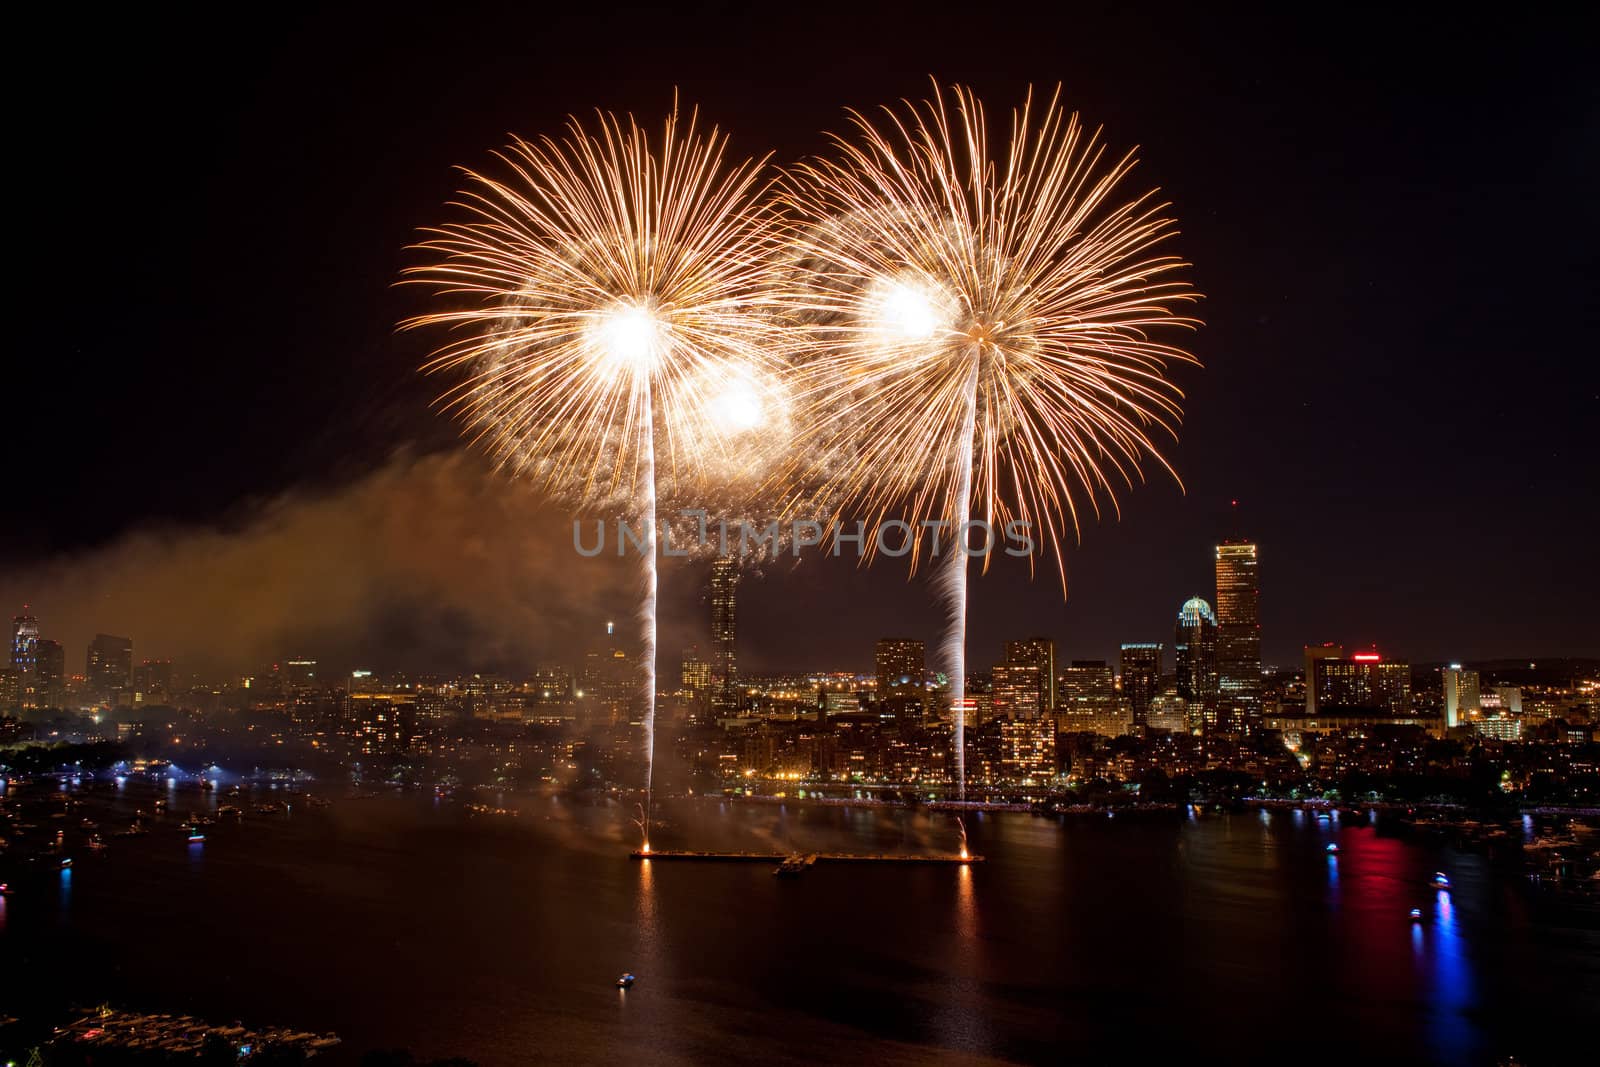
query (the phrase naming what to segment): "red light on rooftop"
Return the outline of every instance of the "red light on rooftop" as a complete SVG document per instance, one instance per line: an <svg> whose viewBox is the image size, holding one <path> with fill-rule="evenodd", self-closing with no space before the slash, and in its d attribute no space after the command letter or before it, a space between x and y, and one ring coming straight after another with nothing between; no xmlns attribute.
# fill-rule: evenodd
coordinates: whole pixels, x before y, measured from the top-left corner
<svg viewBox="0 0 1600 1067"><path fill-rule="evenodd" d="M1381 656L1376 653L1357 653L1351 657L1355 662L1377 662L1381 661Z"/></svg>

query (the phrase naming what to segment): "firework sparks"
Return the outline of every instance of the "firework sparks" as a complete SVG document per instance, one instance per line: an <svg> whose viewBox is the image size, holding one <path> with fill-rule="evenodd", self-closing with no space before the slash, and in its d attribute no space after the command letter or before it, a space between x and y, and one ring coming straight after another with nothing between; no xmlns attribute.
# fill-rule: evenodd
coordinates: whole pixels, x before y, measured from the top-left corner
<svg viewBox="0 0 1600 1067"><path fill-rule="evenodd" d="M776 278L773 216L763 204L762 159L728 163L726 136L674 111L657 141L633 120L600 113L594 133L572 118L563 138L514 142L497 155L503 177L467 170L459 220L428 232L420 247L429 261L407 271L407 280L432 286L446 307L402 325L448 327L453 333L424 369L461 372L461 381L443 397L501 465L590 510L630 511L644 529L642 622L646 740L653 766L658 502L673 491L689 494L698 483L760 468L755 442L770 447L782 438L768 426L786 421L770 316Z"/></svg>
<svg viewBox="0 0 1600 1067"><path fill-rule="evenodd" d="M1041 109L1030 96L1013 117L1003 156L993 158L983 108L970 91L935 89L932 101L884 110L880 122L853 112L854 136L835 138L835 155L796 167L781 196L794 219L790 309L811 335L812 353L802 367L806 426L790 471L793 480L864 511L870 519L944 523L939 577L951 618L944 650L954 703L958 789L964 789L964 664L967 557L955 549L953 532L980 518L994 530L1020 519L1052 551L1066 588L1061 543L1068 528L1076 535L1084 504L1098 516L1102 497L1115 507L1117 486L1134 484L1147 457L1170 471L1149 434L1175 432L1181 395L1165 374L1171 361L1195 362L1182 348L1151 338L1152 328L1199 325L1173 309L1196 295L1176 274L1185 264L1155 249L1176 231L1151 194L1121 200L1117 188L1134 164L1131 154L1108 164L1098 139L1060 106L1059 91Z"/></svg>

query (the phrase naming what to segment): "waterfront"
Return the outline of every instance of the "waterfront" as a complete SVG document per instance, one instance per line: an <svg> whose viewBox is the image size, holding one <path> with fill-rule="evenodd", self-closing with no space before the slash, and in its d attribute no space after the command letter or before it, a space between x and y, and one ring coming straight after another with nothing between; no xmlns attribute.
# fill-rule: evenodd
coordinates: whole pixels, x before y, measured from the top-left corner
<svg viewBox="0 0 1600 1067"><path fill-rule="evenodd" d="M208 825L206 842L189 846L178 828L184 815L230 802L185 786L144 837L117 839L67 872L31 872L3 902L4 1001L24 1008L75 1001L337 1033L345 1040L327 1062L349 1062L370 1047L407 1047L427 1056L464 1055L487 1067L540 1060L687 1063L761 1059L769 1062L1086 1061L1180 1055L1191 1061L1340 1060L1364 1053L1424 1063L1554 1062L1600 994L1600 914L1539 895L1485 855L1356 818L1291 811L1063 818L992 812L967 816L972 850L988 857L983 866L819 865L797 880L773 878L769 865L632 862L631 803L485 795L485 815L457 800L416 793L349 798L265 816L251 796L242 819ZM950 815L921 809L739 804L704 800L659 804L658 848L891 852L950 851L959 839ZM151 800L98 785L81 809L107 828ZM1450 894L1427 887L1434 869L1450 872ZM640 977L627 994L612 985L624 969Z"/></svg>

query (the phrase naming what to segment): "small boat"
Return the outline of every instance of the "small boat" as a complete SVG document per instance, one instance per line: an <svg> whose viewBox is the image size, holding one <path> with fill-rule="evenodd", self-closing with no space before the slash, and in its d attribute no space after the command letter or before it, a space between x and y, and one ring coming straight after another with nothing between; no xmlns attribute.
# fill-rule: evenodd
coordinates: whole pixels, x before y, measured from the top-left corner
<svg viewBox="0 0 1600 1067"><path fill-rule="evenodd" d="M1422 909L1413 907L1410 911L1410 918L1413 923L1417 923L1421 922L1423 915Z"/></svg>
<svg viewBox="0 0 1600 1067"><path fill-rule="evenodd" d="M625 973L617 978L616 983L617 988L626 990L632 987L636 980L635 976L630 973Z"/></svg>
<svg viewBox="0 0 1600 1067"><path fill-rule="evenodd" d="M1325 851L1329 854L1336 854L1340 852L1340 849L1337 843L1330 843L1326 847Z"/></svg>
<svg viewBox="0 0 1600 1067"><path fill-rule="evenodd" d="M9 884L7 883L0 882L0 896L6 896L10 894Z"/></svg>
<svg viewBox="0 0 1600 1067"><path fill-rule="evenodd" d="M187 841L192 844L197 843L202 843L206 840L205 835L200 829L192 829L188 835Z"/></svg>
<svg viewBox="0 0 1600 1067"><path fill-rule="evenodd" d="M60 861L60 867L63 871L71 868L73 863L72 859L70 858L62 858Z"/></svg>
<svg viewBox="0 0 1600 1067"><path fill-rule="evenodd" d="M1447 890L1451 888L1451 882L1447 875L1443 872L1436 872L1429 884L1436 889L1443 890Z"/></svg>

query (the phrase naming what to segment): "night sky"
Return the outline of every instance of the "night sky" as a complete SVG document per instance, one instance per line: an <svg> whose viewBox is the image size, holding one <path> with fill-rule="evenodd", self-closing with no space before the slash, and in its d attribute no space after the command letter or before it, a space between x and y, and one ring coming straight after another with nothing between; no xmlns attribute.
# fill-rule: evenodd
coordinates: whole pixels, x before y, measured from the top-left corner
<svg viewBox="0 0 1600 1067"><path fill-rule="evenodd" d="M1132 187L1160 186L1173 205L1207 325L1193 343L1206 368L1175 371L1187 398L1182 441L1165 449L1185 487L1155 473L1069 550L1070 599L1050 571L1005 566L974 584L970 650L975 667L994 661L1004 637L1049 633L1065 658L1110 658L1121 640L1168 640L1181 601L1214 594L1210 546L1231 533L1260 542L1265 659L1292 664L1306 641L1371 645L1414 660L1600 653L1597 280L1600 96L1591 23L1358 16L1327 7L1293 19L1099 8L974 6L970 21L929 14L934 6L666 5L636 15L608 5L477 7L460 4L322 15L256 8L262 21L206 22L146 5L110 15L33 15L12 36L12 293L5 398L8 508L0 532L0 596L29 601L75 666L95 629L132 632L138 653L248 668L289 653L390 667L512 666L569 655L600 618L630 611L626 583L610 574L574 585L564 521L463 455L453 426L429 408L438 386L415 373L429 340L392 331L425 297L392 286L417 228L440 221L460 164L480 164L508 135L555 132L568 112L629 109L654 126L677 89L734 134L734 149L787 163L822 149L843 110L925 95L928 75L974 86L996 112L1018 103L1028 83L1054 86L1118 149L1140 146ZM929 588L889 560L869 571L814 561L751 578L742 603L747 667L866 666L876 636L936 634ZM663 650L704 637L698 570L667 574Z"/></svg>

